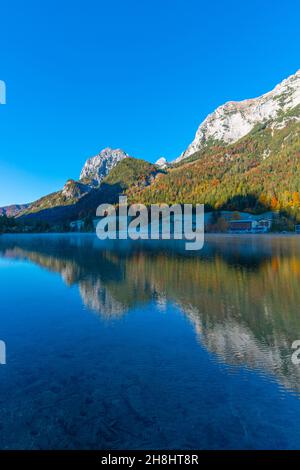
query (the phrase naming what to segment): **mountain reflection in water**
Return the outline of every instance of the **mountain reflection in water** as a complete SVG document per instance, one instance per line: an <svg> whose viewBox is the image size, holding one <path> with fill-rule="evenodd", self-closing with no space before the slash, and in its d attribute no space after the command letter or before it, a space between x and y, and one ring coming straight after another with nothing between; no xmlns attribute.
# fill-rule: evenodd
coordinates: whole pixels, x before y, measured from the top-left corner
<svg viewBox="0 0 300 470"><path fill-rule="evenodd" d="M300 337L300 316L299 312L300 298L300 241L297 237L263 236L244 237L208 236L202 252L185 252L184 243L175 241L143 242L117 241L101 242L93 235L38 236L1 236L0 241L0 255L4 258L20 260L25 259L51 271L60 273L67 286L78 285L80 295L85 306L107 320L115 319L124 315L136 305L144 305L154 301L160 309L164 309L168 302L176 304L192 323L199 341L220 360L230 365L241 365L273 375L283 386L296 392L300 392L300 368L291 363L291 343Z"/></svg>

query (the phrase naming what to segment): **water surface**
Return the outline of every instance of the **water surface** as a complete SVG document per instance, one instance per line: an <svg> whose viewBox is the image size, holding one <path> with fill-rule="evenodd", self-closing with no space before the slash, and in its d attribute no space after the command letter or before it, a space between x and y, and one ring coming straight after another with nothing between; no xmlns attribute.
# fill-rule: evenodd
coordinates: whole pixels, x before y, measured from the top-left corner
<svg viewBox="0 0 300 470"><path fill-rule="evenodd" d="M101 242L93 235L0 235L0 282L1 308L0 338L7 344L7 365L0 365L0 449L217 449L259 448L279 449L300 448L300 367L291 363L292 342L300 338L300 238L283 236L208 236L202 252L185 252L183 242Z"/></svg>

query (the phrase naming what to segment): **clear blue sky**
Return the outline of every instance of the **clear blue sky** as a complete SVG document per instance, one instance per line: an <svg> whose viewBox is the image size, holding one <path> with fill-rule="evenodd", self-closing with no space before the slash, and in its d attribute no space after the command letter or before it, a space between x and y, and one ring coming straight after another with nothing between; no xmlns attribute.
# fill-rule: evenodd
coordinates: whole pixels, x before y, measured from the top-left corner
<svg viewBox="0 0 300 470"><path fill-rule="evenodd" d="M120 147L133 156L153 161L163 155L169 160L179 155L191 141L199 124L209 112L226 101L254 97L268 91L282 79L295 72L300 66L300 0L254 0L248 1L222 0L50 0L2 0L0 11L0 79L5 80L7 87L7 104L0 107L0 204L28 202L61 187L68 178L77 178L85 160L107 146Z"/></svg>

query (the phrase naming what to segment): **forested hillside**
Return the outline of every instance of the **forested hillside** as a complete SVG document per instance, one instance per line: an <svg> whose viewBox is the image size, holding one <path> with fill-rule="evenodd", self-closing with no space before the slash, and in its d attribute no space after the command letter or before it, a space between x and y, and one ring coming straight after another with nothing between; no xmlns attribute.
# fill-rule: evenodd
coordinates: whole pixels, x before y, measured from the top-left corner
<svg viewBox="0 0 300 470"><path fill-rule="evenodd" d="M146 204L157 203L204 203L207 208L217 209L240 210L259 212L267 209L284 211L299 218L300 214L300 139L299 106L293 110L293 116L286 115L282 116L270 125L264 124L258 126L245 137L235 143L228 146L210 146L175 165L166 174L158 175L152 184L144 188L131 188L127 191L131 202L141 202Z"/></svg>

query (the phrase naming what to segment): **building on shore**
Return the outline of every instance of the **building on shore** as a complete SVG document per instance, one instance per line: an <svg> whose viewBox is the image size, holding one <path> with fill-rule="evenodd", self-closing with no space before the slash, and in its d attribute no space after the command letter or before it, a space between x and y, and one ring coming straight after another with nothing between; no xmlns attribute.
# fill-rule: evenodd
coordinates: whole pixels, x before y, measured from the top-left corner
<svg viewBox="0 0 300 470"><path fill-rule="evenodd" d="M238 220L233 220L229 221L229 230L228 228L229 233L266 233L270 231L272 222L270 219L262 219L258 220L246 219L240 219Z"/></svg>

